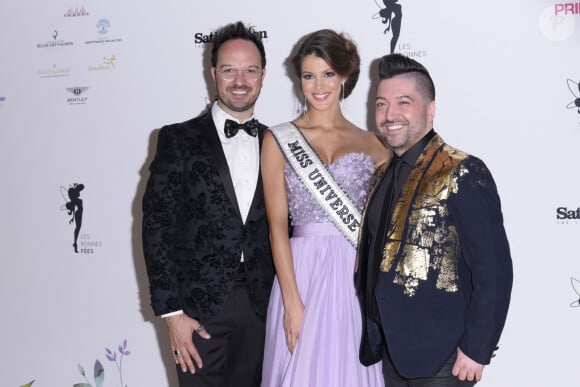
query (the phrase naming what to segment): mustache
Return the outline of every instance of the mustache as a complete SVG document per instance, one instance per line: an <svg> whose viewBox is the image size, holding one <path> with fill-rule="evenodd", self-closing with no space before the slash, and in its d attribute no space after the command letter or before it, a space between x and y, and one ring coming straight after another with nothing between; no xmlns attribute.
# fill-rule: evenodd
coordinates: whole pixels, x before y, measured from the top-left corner
<svg viewBox="0 0 580 387"><path fill-rule="evenodd" d="M238 86L234 85L227 88L227 90L232 91L238 91L236 90L245 91L251 91L252 89L253 88L244 85L240 86Z"/></svg>

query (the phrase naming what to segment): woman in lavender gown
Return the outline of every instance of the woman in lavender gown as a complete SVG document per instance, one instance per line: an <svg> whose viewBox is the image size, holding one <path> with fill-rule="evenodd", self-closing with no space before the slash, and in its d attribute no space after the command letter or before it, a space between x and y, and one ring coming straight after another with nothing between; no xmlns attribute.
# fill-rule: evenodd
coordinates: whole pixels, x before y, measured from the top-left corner
<svg viewBox="0 0 580 387"><path fill-rule="evenodd" d="M262 387L313 387L330 386L337 387L384 386L380 363L367 368L360 364L358 357L361 328L361 314L353 282L355 255L355 247L343 236L288 163L272 132L266 132L262 153L262 172L271 244L277 275L271 294L267 320ZM299 134L312 148L326 169L360 212L364 204L369 178L376 167L390 159L390 153L373 133L360 129L344 117L341 111L341 101L350 94L358 79L360 59L354 42L343 35L330 30L321 30L303 37L290 61L299 80L305 101L304 114L294 120L291 124L298 129ZM288 217L292 220L293 232L289 238Z"/></svg>

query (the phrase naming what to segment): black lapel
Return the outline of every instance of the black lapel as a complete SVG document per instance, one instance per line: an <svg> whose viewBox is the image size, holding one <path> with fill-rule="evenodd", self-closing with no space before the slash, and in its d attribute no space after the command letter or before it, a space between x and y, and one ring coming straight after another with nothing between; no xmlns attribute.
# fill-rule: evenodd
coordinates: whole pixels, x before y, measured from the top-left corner
<svg viewBox="0 0 580 387"><path fill-rule="evenodd" d="M263 198L262 178L261 171L261 155L263 140L264 133L267 127L261 125L258 132L259 142L259 155L260 159L259 166L258 177L256 187L253 198L248 215L255 209L257 205Z"/></svg>
<svg viewBox="0 0 580 387"><path fill-rule="evenodd" d="M201 122L203 127L204 135L215 161L218 172L224 186L225 192L230 200L238 215L241 217L241 215L236 196L232 180L223 149L210 111L203 118Z"/></svg>

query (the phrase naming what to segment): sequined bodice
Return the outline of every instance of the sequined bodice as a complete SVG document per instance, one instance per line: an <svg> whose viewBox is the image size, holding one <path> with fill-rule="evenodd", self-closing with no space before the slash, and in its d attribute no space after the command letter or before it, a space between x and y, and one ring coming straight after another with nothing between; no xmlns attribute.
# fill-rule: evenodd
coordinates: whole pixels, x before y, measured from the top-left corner
<svg viewBox="0 0 580 387"><path fill-rule="evenodd" d="M331 164L327 165L327 169L341 188L350 198L355 206L361 211L364 206L369 179L374 169L373 162L371 157L362 153L349 153L339 159ZM323 210L314 199L308 189L303 184L295 173L290 165L286 164L285 169L285 176L288 195L289 212L294 225L301 225L311 223L323 223L331 221Z"/></svg>

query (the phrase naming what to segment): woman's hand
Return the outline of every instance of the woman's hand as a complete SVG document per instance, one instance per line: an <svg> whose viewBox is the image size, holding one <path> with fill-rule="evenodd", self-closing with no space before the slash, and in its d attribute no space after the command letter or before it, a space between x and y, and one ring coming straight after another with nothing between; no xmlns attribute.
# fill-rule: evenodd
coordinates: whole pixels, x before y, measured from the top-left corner
<svg viewBox="0 0 580 387"><path fill-rule="evenodd" d="M299 337L303 318L304 311L304 307L301 301L294 306L285 309L283 326L289 351L290 351L292 354L296 346L297 341Z"/></svg>

